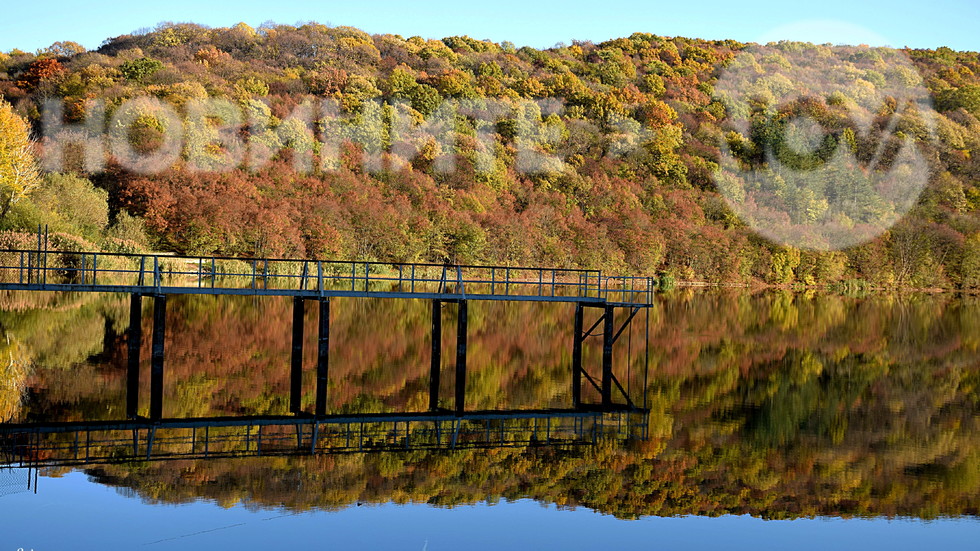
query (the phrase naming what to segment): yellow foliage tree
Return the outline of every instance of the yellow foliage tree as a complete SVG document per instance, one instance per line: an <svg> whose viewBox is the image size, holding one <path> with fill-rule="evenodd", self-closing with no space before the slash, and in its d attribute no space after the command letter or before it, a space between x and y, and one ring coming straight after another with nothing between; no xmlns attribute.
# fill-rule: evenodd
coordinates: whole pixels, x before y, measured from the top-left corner
<svg viewBox="0 0 980 551"><path fill-rule="evenodd" d="M0 220L5 217L12 205L36 188L40 183L40 175L38 165L33 154L27 123L13 111L12 105L0 99Z"/></svg>
<svg viewBox="0 0 980 551"><path fill-rule="evenodd" d="M30 361L22 345L8 335L2 335L0 339L0 422L6 422L15 417L19 411L22 403L29 370Z"/></svg>

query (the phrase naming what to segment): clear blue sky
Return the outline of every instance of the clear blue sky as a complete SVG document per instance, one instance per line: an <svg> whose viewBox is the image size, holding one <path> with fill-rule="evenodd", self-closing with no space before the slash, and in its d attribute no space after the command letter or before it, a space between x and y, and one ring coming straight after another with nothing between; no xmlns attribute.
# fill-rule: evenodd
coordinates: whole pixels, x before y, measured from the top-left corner
<svg viewBox="0 0 980 551"><path fill-rule="evenodd" d="M947 46L961 50L980 50L980 0L928 0L906 1L818 0L814 2L745 0L602 1L498 0L477 3L471 0L277 1L240 0L232 2L198 0L144 1L131 3L103 0L48 0L39 4L20 0L8 2L0 12L0 52L16 48L32 51L60 40L72 40L94 49L105 39L165 21L194 22L210 26L230 26L240 21L256 26L268 20L289 24L306 21L355 26L372 33L387 33L434 38L461 34L541 48L576 39L599 41L640 31L664 35L756 41L763 39L794 39L822 42L921 47Z"/></svg>

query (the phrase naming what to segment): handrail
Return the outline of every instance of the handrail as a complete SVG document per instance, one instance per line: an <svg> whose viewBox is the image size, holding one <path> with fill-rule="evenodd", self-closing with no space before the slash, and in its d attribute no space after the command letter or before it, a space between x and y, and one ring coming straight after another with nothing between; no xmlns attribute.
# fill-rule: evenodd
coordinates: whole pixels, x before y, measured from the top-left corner
<svg viewBox="0 0 980 551"><path fill-rule="evenodd" d="M16 249L0 250L0 289L104 291L128 291L150 293L180 292L202 294L243 294L346 295L367 296L391 294L404 295L444 296L462 299L468 298L567 301L582 300L651 305L655 283L653 278L638 276L605 276L600 270L487 265L228 257L216 256L182 256L163 254L114 253ZM312 272L310 262L316 262L316 276Z"/></svg>
<svg viewBox="0 0 980 551"><path fill-rule="evenodd" d="M73 254L89 254L103 256L138 258L143 257L156 257L162 259L184 260L211 259L220 261L259 262L289 262L293 263L308 262L320 262L340 265L355 262L361 265L384 266L395 266L399 265L441 268L445 266L467 268L530 270L554 270L558 272L577 273L581 272L600 273L598 269L568 268L534 267L509 265L457 264L414 262L359 261L343 260L309 259L273 257L246 257L203 255L181 255L166 253L133 253L117 252L69 251L26 249L0 249L0 254L5 253L38 252L56 255Z"/></svg>
<svg viewBox="0 0 980 551"><path fill-rule="evenodd" d="M628 439L647 430L646 421L633 410L591 410L584 408L567 410L481 411L458 416L444 413L337 414L320 417L263 415L155 420L115 420L88 422L47 423L0 426L0 448L5 452L0 459L0 467L54 467L185 459L201 460L251 456L319 455L390 450L423 450L453 448L502 448L544 444L567 445L595 445L598 437Z"/></svg>

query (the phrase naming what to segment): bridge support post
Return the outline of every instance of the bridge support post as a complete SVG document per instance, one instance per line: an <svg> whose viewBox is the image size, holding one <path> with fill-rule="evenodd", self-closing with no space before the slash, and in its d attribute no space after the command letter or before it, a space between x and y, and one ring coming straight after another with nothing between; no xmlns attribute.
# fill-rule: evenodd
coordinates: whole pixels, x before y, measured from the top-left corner
<svg viewBox="0 0 980 551"><path fill-rule="evenodd" d="M581 408L582 359L583 333L584 306L580 303L576 303L574 322L574 333L572 357L572 396L573 408Z"/></svg>
<svg viewBox="0 0 980 551"><path fill-rule="evenodd" d="M606 303L603 321L603 344L602 363L601 386L601 398L603 406L612 406L612 381L613 377L612 364L612 358L613 346L615 339L613 335L614 325L614 317L615 307Z"/></svg>
<svg viewBox="0 0 980 551"><path fill-rule="evenodd" d="M142 295L133 292L130 303L130 320L127 335L127 384L126 405L127 417L131 419L137 417L139 401L139 378L140 356L142 341Z"/></svg>
<svg viewBox="0 0 980 551"><path fill-rule="evenodd" d="M304 328L305 298L296 295L293 300L292 333L291 365L290 372L290 413L297 414L301 412L302 384L302 373L304 338Z"/></svg>
<svg viewBox="0 0 980 551"><path fill-rule="evenodd" d="M152 340L150 404L150 419L161 419L163 406L164 364L166 317L166 295L154 295L154 310Z"/></svg>
<svg viewBox="0 0 980 551"><path fill-rule="evenodd" d="M455 408L457 416L463 414L465 410L466 357L467 351L467 300L459 299L458 306L457 343L456 366L455 395Z"/></svg>
<svg viewBox="0 0 980 551"><path fill-rule="evenodd" d="M442 334L442 303L437 299L432 299L432 305L431 350L429 388L429 411L437 411L439 407L438 401L439 397L441 362Z"/></svg>
<svg viewBox="0 0 980 551"><path fill-rule="evenodd" d="M330 298L319 298L318 347L318 352L315 409L315 413L318 417L326 414L329 354Z"/></svg>

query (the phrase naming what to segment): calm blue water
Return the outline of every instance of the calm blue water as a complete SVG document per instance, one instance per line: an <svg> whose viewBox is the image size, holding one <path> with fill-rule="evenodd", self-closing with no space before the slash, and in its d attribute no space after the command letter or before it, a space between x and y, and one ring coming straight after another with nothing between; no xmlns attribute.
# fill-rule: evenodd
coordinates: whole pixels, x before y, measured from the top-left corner
<svg viewBox="0 0 980 551"><path fill-rule="evenodd" d="M706 549L752 550L763 549L822 550L833 549L977 549L980 541L980 521L949 519L934 520L805 519L789 521L767 521L746 516L654 518L621 520L584 509L556 511L555 506L543 506L531 500L446 508L418 505L352 506L339 511L294 512L237 505L226 509L215 503L201 501L180 505L153 505L120 494L115 489L89 482L85 474L75 472L60 478L40 478L38 494L24 492L0 497L3 530L0 549L71 550L122 549L185 550L228 548L251 549L359 549L433 551L464 549L483 550Z"/></svg>

